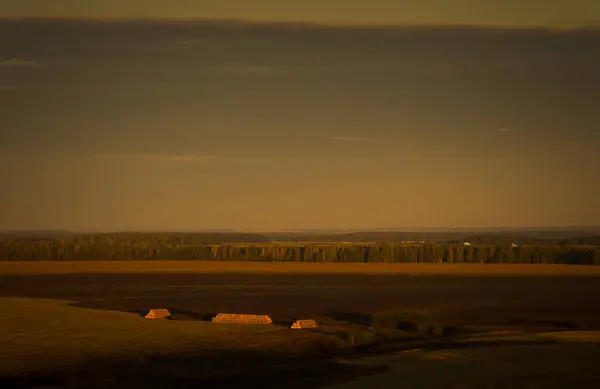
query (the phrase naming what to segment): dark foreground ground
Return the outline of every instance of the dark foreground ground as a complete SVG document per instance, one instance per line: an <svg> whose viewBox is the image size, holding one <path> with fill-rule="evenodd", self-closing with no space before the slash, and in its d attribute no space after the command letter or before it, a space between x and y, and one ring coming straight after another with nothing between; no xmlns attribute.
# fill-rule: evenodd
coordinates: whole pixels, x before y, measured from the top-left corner
<svg viewBox="0 0 600 389"><path fill-rule="evenodd" d="M490 382L503 383L497 388L595 388L600 386L600 377L596 372L600 334L591 330L600 329L600 277L590 275L390 274L255 274L167 272L132 273L10 274L6 265L0 277L0 310L4 313L0 325L0 387L17 388L194 388L214 385L235 388L312 388L339 384L354 388L391 387L401 381L406 388L488 388ZM354 334L365 334L374 314L390 311L425 312L438 324L464 332L432 339L418 339L408 332L405 338L385 340L383 344L355 344ZM222 325L206 322L217 312L270 314L278 325L261 328ZM344 328L345 333L324 329L295 331L285 327L294 320L309 318ZM139 316L152 308L168 308L180 321L151 321ZM575 343L555 336L543 338L544 331L566 331L559 334L575 334ZM366 362L347 363L367 357ZM421 352L404 353L415 348ZM581 360L569 357L581 354Z"/></svg>
<svg viewBox="0 0 600 389"><path fill-rule="evenodd" d="M72 274L50 275L6 275L1 277L0 296L47 298L75 301L77 306L134 312L143 312L153 307L164 308L187 314L195 318L207 318L216 312L230 312L270 314L275 320L285 322L303 318L330 318L349 321L358 324L369 324L371 314L389 310L425 311L447 324L517 323L524 326L528 322L545 321L566 329L600 329L600 277L564 276L421 275L415 276L408 275L306 274L299 275L281 274L259 275L253 274Z"/></svg>

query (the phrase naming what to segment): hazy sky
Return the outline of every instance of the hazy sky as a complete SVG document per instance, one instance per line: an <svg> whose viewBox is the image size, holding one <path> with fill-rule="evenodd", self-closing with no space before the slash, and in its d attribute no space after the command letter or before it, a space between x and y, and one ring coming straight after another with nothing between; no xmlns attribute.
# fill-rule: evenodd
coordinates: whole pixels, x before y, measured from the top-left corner
<svg viewBox="0 0 600 389"><path fill-rule="evenodd" d="M600 50L599 31L524 31L469 29L370 29L237 25L204 22L194 24L7 22L0 22L0 228L128 230L216 228L243 229L505 226L540 226L600 223Z"/></svg>
<svg viewBox="0 0 600 389"><path fill-rule="evenodd" d="M9 17L65 17L120 18L240 18L253 20L302 21L340 23L378 24L415 23L450 23L520 25L586 22L598 23L600 19L600 2L596 0L168 0L31 0L1 0L0 5L0 14Z"/></svg>

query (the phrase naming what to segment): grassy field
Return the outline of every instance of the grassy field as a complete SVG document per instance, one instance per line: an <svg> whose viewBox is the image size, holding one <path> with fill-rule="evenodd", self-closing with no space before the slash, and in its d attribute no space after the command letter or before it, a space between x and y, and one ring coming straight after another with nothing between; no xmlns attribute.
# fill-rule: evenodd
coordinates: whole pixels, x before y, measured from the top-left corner
<svg viewBox="0 0 600 389"><path fill-rule="evenodd" d="M489 347L481 347L398 353L386 356L380 356L349 362L353 365L387 366L388 370L383 373L360 378L355 381L328 386L327 389L364 389L368 388L389 389L395 388L412 389L477 389L484 388L507 389L546 389L581 388L592 389L600 386L600 374L597 369L600 351L600 341L597 333L591 334L586 342L559 342L551 344L510 345L510 338L499 337L490 341Z"/></svg>
<svg viewBox="0 0 600 389"><path fill-rule="evenodd" d="M342 263L276 263L254 262L221 262L199 261L103 261L43 262L0 262L0 273L7 275L52 274L94 273L237 273L260 274L405 274L488 275L541 275L545 276L578 275L600 275L600 266L525 264L520 265L506 264L390 264Z"/></svg>
<svg viewBox="0 0 600 389"><path fill-rule="evenodd" d="M408 388L600 388L600 380L596 372L600 353L600 332L589 331L600 328L598 267L547 265L357 264L255 263L178 261L88 262L0 262L0 285L0 387L21 388L47 385L56 388L193 388L216 385L231 388L359 388L403 387ZM410 313L423 312L441 331L432 337L410 329L377 333L373 319L390 309ZM243 326L212 324L202 317L219 312L270 314L277 321L273 326ZM150 321L139 315L151 308L169 308L179 320ZM286 321L314 317L324 326L316 330L291 331Z"/></svg>
<svg viewBox="0 0 600 389"><path fill-rule="evenodd" d="M327 386L338 389L389 388L451 388L594 388L600 383L597 367L600 344L600 332L570 332L537 334L514 332L489 332L443 341L412 340L397 345L398 351L366 358L333 332L319 331L296 331L280 326L243 326L214 324L206 322L167 320L151 321L134 314L72 307L65 301L40 299L0 298L0 311L4 313L0 326L0 385L11 388L41 386L68 388L147 388L174 387L187 388L215 385L237 388L313 388Z"/></svg>
<svg viewBox="0 0 600 389"><path fill-rule="evenodd" d="M176 320L147 320L137 314L71 307L67 301L40 299L0 298L0 311L4 314L0 323L0 386L12 388L38 381L59 382L67 387L96 387L118 377L117 388L121 383L134 381L147 387L163 387L170 380L181 387L187 387L185 382L207 382L220 379L225 375L250 375L259 367L276 372L294 367L294 361L303 356L315 356L323 350L336 350L345 346L341 338L317 332L295 331L283 326L248 326L217 324L207 322ZM304 365L309 373L317 367L315 375L336 376L335 362L326 364L333 374L323 374L321 366ZM339 370L352 377L348 367L341 365ZM285 375L274 380L287 380Z"/></svg>

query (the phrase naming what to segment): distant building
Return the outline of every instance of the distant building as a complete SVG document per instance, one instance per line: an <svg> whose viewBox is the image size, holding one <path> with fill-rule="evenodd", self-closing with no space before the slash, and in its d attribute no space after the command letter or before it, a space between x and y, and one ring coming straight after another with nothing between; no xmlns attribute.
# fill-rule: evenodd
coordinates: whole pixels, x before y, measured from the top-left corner
<svg viewBox="0 0 600 389"><path fill-rule="evenodd" d="M469 242L464 242L464 246L471 246L471 243Z"/></svg>

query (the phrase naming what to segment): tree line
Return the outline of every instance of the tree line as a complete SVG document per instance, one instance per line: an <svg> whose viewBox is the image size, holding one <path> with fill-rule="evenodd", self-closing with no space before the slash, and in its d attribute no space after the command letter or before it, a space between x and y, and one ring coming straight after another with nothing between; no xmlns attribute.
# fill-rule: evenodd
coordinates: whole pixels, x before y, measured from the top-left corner
<svg viewBox="0 0 600 389"><path fill-rule="evenodd" d="M0 241L0 261L59 261L82 260L197 260L222 261L312 262L420 263L499 263L522 264L569 264L600 265L600 246L530 245L467 245L456 243L405 244L395 243L238 243L188 245L173 241L101 240L96 239L84 241L72 240L63 242L53 241Z"/></svg>

